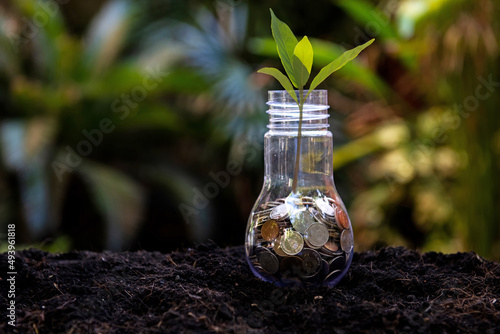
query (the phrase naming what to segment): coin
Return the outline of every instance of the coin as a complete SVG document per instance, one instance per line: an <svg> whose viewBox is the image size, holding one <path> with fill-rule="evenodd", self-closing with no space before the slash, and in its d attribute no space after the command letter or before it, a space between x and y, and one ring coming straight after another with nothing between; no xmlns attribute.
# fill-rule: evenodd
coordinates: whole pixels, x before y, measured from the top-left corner
<svg viewBox="0 0 500 334"><path fill-rule="evenodd" d="M331 259L340 256L345 256L345 252L341 250L333 252L326 250L324 247L319 250L321 253L325 258L329 258L331 262Z"/></svg>
<svg viewBox="0 0 500 334"><path fill-rule="evenodd" d="M314 218L309 211L303 210L302 210L293 214L290 219L293 227L297 231L301 233L304 233L308 227L314 223L315 223L315 219Z"/></svg>
<svg viewBox="0 0 500 334"><path fill-rule="evenodd" d="M322 259L318 252L311 249L304 249L300 256L303 260L302 265L303 272L301 276L305 278L310 277L316 275L320 271L322 264Z"/></svg>
<svg viewBox="0 0 500 334"><path fill-rule="evenodd" d="M351 231L347 229L342 232L340 240L341 248L347 253L348 253L352 250L353 246L353 237Z"/></svg>
<svg viewBox="0 0 500 334"><path fill-rule="evenodd" d="M311 208L310 211L313 216L316 220L325 224L329 226L329 227L333 227L337 224L334 223L336 222L334 216L326 216L321 213L317 210Z"/></svg>
<svg viewBox="0 0 500 334"><path fill-rule="evenodd" d="M328 250L334 252L338 251L339 247L334 241L330 240L323 246Z"/></svg>
<svg viewBox="0 0 500 334"><path fill-rule="evenodd" d="M264 251L259 254L259 263L263 270L270 274L274 274L278 271L279 267L279 261L277 257L269 251Z"/></svg>
<svg viewBox="0 0 500 334"><path fill-rule="evenodd" d="M287 255L288 254L284 253L281 247L281 236L279 236L274 242L273 246L273 250L274 250L276 254L282 257L286 257Z"/></svg>
<svg viewBox="0 0 500 334"><path fill-rule="evenodd" d="M328 199L327 197L327 199L331 206L332 205L334 207L339 206L339 204L337 203L339 203L337 199L334 199L329 197Z"/></svg>
<svg viewBox="0 0 500 334"><path fill-rule="evenodd" d="M322 246L318 247L317 247L313 245L305 238L304 237L304 242L306 246L312 249L320 249L321 247Z"/></svg>
<svg viewBox="0 0 500 334"><path fill-rule="evenodd" d="M345 211L339 207L335 210L335 214L336 220L340 225L343 229L348 229L350 226L349 219Z"/></svg>
<svg viewBox="0 0 500 334"><path fill-rule="evenodd" d="M279 231L280 229L276 221L274 220L270 220L263 224L263 225L261 229L261 234L264 239L268 241L271 241L275 239L279 235Z"/></svg>
<svg viewBox="0 0 500 334"><path fill-rule="evenodd" d="M325 260L323 258L322 263L322 265L320 275L321 279L322 278L327 276L330 270L329 263Z"/></svg>
<svg viewBox="0 0 500 334"><path fill-rule="evenodd" d="M296 256L290 256L282 259L281 258L279 270L282 276L287 278L300 276L302 273L302 264L303 260L300 257Z"/></svg>
<svg viewBox="0 0 500 334"><path fill-rule="evenodd" d="M313 223L306 229L305 234L305 238L309 243L315 247L320 247L326 244L329 238L329 233L328 229L324 224L320 223Z"/></svg>
<svg viewBox="0 0 500 334"><path fill-rule="evenodd" d="M257 256L258 255L262 252L268 251L267 248L260 246L262 245L257 245L254 250L254 252Z"/></svg>
<svg viewBox="0 0 500 334"><path fill-rule="evenodd" d="M322 198L318 198L315 202L316 206L322 213L326 215L333 216L335 212L333 207L328 203L328 201Z"/></svg>
<svg viewBox="0 0 500 334"><path fill-rule="evenodd" d="M334 270L329 274L325 277L324 281L326 281L332 279L336 276L340 274L342 271L338 269L339 270Z"/></svg>
<svg viewBox="0 0 500 334"><path fill-rule="evenodd" d="M303 238L301 234L297 232L290 229L286 229L281 239L281 249L288 255L295 255L299 253L303 248L304 244Z"/></svg>
<svg viewBox="0 0 500 334"><path fill-rule="evenodd" d="M282 220L287 218L292 209L293 208L289 205L285 204L280 204L273 209L270 214L270 218L276 220Z"/></svg>

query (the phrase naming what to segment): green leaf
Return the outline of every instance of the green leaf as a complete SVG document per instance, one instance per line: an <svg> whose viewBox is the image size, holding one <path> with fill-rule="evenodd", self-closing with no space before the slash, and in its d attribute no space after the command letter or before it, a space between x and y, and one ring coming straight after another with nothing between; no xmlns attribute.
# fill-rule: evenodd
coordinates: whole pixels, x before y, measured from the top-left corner
<svg viewBox="0 0 500 334"><path fill-rule="evenodd" d="M372 39L364 44L350 50L344 52L340 57L336 59L332 62L321 69L317 76L313 79L306 97L321 83L329 76L334 72L340 69L350 61L359 55L359 53L367 47L372 44L375 39Z"/></svg>
<svg viewBox="0 0 500 334"><path fill-rule="evenodd" d="M304 65L310 74L311 70L313 62L313 49L311 44L307 36L304 36L304 37L296 46L293 53Z"/></svg>
<svg viewBox="0 0 500 334"><path fill-rule="evenodd" d="M292 83L296 87L298 87L295 79L293 67L293 61L294 51L296 46L298 42L295 36L287 24L278 19L274 14L271 8L270 10L272 19L271 20L271 24L272 34L276 43L277 47L278 54L281 60L286 72Z"/></svg>
<svg viewBox="0 0 500 334"><path fill-rule="evenodd" d="M299 88L304 86L307 82L309 78L311 71L313 60L313 51L312 46L306 35L296 46L294 50L293 63L294 74L297 84Z"/></svg>
<svg viewBox="0 0 500 334"><path fill-rule="evenodd" d="M261 73L270 75L277 79L280 83L287 91L296 102L297 104L299 103L294 89L289 79L281 72L278 69L267 67L259 70L258 69L258 73Z"/></svg>

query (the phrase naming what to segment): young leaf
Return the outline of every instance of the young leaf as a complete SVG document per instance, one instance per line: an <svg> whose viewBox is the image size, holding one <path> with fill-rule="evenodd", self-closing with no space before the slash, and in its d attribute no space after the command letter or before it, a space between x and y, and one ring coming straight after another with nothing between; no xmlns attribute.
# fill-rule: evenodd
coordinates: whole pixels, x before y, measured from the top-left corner
<svg viewBox="0 0 500 334"><path fill-rule="evenodd" d="M306 35L295 47L294 52L293 54L298 57L307 69L307 70L310 74L312 68L313 60L313 49L311 44Z"/></svg>
<svg viewBox="0 0 500 334"><path fill-rule="evenodd" d="M294 89L289 79L281 72L278 69L267 67L259 70L258 69L258 73L261 73L270 75L277 79L280 83L287 91L295 101L297 104L299 103Z"/></svg>
<svg viewBox="0 0 500 334"><path fill-rule="evenodd" d="M306 97L321 83L329 76L334 72L340 69L350 61L356 57L362 51L367 47L373 43L374 39L372 39L364 44L352 49L345 52L339 57L332 62L321 69L317 76L313 79Z"/></svg>
<svg viewBox="0 0 500 334"><path fill-rule="evenodd" d="M287 24L286 24L277 18L271 8L270 10L271 14L271 24L272 34L275 41L277 45L278 54L281 60L287 74L291 81L294 86L298 87L295 78L293 68L293 60L294 50L298 42L295 36Z"/></svg>
<svg viewBox="0 0 500 334"><path fill-rule="evenodd" d="M313 60L313 50L311 44L306 35L296 46L294 50L293 63L293 68L295 77L298 87L303 87L307 82L309 78L312 66Z"/></svg>

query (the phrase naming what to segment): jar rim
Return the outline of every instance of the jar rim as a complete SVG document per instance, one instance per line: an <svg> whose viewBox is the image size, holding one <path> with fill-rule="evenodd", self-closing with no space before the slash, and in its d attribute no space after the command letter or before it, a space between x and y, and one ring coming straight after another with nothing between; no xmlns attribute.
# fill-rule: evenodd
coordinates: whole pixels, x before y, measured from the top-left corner
<svg viewBox="0 0 500 334"><path fill-rule="evenodd" d="M292 109L297 106L297 102L287 90L269 90L268 93L268 100L266 104L272 108L270 109L277 108L281 109L284 108L288 108ZM319 107L321 109L328 109L328 91L323 89L319 90L313 90L312 92L304 91L302 93L302 97L308 97L303 101L304 105L310 105L315 107L315 108ZM301 95L299 90L295 90L297 96Z"/></svg>

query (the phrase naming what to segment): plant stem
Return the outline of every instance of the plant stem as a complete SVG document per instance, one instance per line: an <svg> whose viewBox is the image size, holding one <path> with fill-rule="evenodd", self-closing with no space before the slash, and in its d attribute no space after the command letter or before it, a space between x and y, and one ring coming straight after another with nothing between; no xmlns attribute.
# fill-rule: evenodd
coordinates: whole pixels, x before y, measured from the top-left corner
<svg viewBox="0 0 500 334"><path fill-rule="evenodd" d="M303 87L299 87L299 119L297 145L296 157L295 159L294 174L292 186L292 191L295 195L297 189L298 177L299 170L300 166L300 155L301 151L302 131L303 108L304 102L303 91Z"/></svg>

